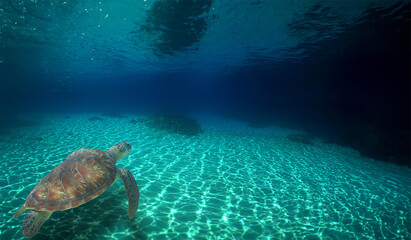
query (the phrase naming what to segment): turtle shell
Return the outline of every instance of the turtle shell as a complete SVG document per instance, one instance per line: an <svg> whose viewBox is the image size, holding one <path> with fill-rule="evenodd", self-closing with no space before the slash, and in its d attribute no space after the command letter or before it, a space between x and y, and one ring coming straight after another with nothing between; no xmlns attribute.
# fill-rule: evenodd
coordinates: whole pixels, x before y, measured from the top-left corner
<svg viewBox="0 0 411 240"><path fill-rule="evenodd" d="M113 184L116 179L117 169L112 158L108 153L101 150L81 149L70 154L61 164L56 167L49 173L36 185L27 198L24 206L29 209L34 209L38 211L60 211L76 207L90 201L100 195Z"/></svg>

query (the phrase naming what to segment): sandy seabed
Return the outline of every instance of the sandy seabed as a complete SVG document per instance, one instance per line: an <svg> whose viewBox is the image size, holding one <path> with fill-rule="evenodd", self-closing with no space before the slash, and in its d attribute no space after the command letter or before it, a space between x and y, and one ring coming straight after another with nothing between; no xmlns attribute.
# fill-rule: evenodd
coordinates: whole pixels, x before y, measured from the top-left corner
<svg viewBox="0 0 411 240"><path fill-rule="evenodd" d="M120 179L99 197L86 204L70 210L54 213L33 239L271 239L411 239L411 169L362 157L352 149L316 141L311 145L289 141L285 136L294 131L280 128L252 129L241 123L228 121L220 124L209 124L200 121L205 131L201 135L189 137L148 128L142 123L131 123L139 116L127 115L122 118L101 117L102 120L91 121L92 113L66 116L54 115L42 117L37 125L11 129L8 134L0 135L0 239L24 239L21 229L24 215L14 220L13 215L21 206L36 183L75 150L85 148L106 150L114 144L124 141L130 142L133 148L129 156L119 161L116 166L129 169L135 176L141 192L139 208L135 217L130 221L127 216L128 204L124 187Z"/></svg>

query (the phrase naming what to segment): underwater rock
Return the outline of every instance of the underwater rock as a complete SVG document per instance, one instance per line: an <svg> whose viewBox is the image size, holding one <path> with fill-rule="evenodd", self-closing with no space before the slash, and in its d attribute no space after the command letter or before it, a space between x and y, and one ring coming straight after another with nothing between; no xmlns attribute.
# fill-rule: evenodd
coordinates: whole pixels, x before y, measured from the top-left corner
<svg viewBox="0 0 411 240"><path fill-rule="evenodd" d="M96 116L90 118L87 120L92 121L102 121L103 119L99 117L94 117Z"/></svg>
<svg viewBox="0 0 411 240"><path fill-rule="evenodd" d="M185 117L181 115L171 114L157 114L150 117L146 120L145 125L151 128L168 131L166 132L170 133L174 133L187 136L194 136L198 135L203 132L203 130L196 120Z"/></svg>
<svg viewBox="0 0 411 240"><path fill-rule="evenodd" d="M409 133L405 132L397 131L393 129L385 129L382 127L375 124L368 124L357 128L356 131L346 131L347 135L344 140L347 141L351 136L351 145L356 149L360 151L361 155L373 158L379 160L383 160L398 164L407 165L410 167L410 154L409 150L410 142Z"/></svg>
<svg viewBox="0 0 411 240"><path fill-rule="evenodd" d="M291 134L285 137L291 141L296 142L297 142L310 145L313 145L313 142L314 136L313 136L309 134Z"/></svg>
<svg viewBox="0 0 411 240"><path fill-rule="evenodd" d="M45 139L43 137L39 136L37 137L31 137L30 140L35 141L42 141Z"/></svg>
<svg viewBox="0 0 411 240"><path fill-rule="evenodd" d="M139 119L134 119L130 121L131 124L144 123L148 121L147 119L141 118L137 118Z"/></svg>
<svg viewBox="0 0 411 240"><path fill-rule="evenodd" d="M126 117L118 113L103 113L102 116L106 117L115 118L119 118L117 119L121 118L125 118Z"/></svg>
<svg viewBox="0 0 411 240"><path fill-rule="evenodd" d="M255 128L266 128L271 126L272 125L268 122L260 121L249 121L248 124L248 126Z"/></svg>

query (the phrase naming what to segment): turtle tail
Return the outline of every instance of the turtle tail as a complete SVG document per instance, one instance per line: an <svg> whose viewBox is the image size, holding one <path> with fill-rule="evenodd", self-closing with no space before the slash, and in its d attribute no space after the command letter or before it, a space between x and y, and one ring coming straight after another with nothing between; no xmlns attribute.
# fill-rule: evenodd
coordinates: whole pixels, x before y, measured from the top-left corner
<svg viewBox="0 0 411 240"><path fill-rule="evenodd" d="M15 213L13 217L16 218L18 217L27 210L27 208L23 206L24 207L22 207Z"/></svg>

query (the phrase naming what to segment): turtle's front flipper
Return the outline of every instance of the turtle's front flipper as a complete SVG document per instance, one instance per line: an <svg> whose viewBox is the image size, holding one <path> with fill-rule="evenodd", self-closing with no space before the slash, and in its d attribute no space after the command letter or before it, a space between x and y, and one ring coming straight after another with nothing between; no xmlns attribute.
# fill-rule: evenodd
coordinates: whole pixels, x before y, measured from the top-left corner
<svg viewBox="0 0 411 240"><path fill-rule="evenodd" d="M121 177L125 187L129 205L129 208L128 213L129 219L133 218L136 212L138 207L138 203L140 195L138 187L134 177L130 171L126 169L120 168L119 169L121 173Z"/></svg>
<svg viewBox="0 0 411 240"><path fill-rule="evenodd" d="M31 210L24 218L24 221L22 227L23 233L25 237L30 238L34 236L39 230L45 221L51 216L52 212L40 211Z"/></svg>

